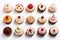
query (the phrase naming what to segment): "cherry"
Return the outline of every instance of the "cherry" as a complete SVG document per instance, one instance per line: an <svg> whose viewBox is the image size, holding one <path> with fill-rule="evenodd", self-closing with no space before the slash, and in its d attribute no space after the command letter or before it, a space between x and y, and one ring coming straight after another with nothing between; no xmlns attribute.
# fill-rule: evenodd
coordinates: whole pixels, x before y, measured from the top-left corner
<svg viewBox="0 0 60 40"><path fill-rule="evenodd" d="M55 29L52 31L55 32Z"/></svg>
<svg viewBox="0 0 60 40"><path fill-rule="evenodd" d="M29 32L33 31L31 30L33 29L29 29Z"/></svg>
<svg viewBox="0 0 60 40"><path fill-rule="evenodd" d="M32 3L31 5L30 3L28 6L29 9L32 9L33 7Z"/></svg>
<svg viewBox="0 0 60 40"><path fill-rule="evenodd" d="M18 20L20 17L21 16L18 16Z"/></svg>
<svg viewBox="0 0 60 40"><path fill-rule="evenodd" d="M41 31L45 30L43 29L42 27Z"/></svg>
<svg viewBox="0 0 60 40"><path fill-rule="evenodd" d="M8 19L8 16L6 16L6 19Z"/></svg>

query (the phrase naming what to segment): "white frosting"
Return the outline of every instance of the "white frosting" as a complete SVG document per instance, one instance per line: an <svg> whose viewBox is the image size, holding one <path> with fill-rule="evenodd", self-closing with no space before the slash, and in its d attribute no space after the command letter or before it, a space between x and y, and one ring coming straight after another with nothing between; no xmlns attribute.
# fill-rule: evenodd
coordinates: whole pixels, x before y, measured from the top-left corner
<svg viewBox="0 0 60 40"><path fill-rule="evenodd" d="M38 21L41 23L45 23L47 20L44 16L43 20L41 17L38 17Z"/></svg>
<svg viewBox="0 0 60 40"><path fill-rule="evenodd" d="M18 17L15 19L16 23L21 23L19 24L23 23L24 19L21 15L19 19Z"/></svg>
<svg viewBox="0 0 60 40"><path fill-rule="evenodd" d="M12 6L11 8L10 4L6 4L4 7L4 11L6 12L10 12L12 10Z"/></svg>
<svg viewBox="0 0 60 40"><path fill-rule="evenodd" d="M23 29L21 27L17 27L15 30L15 35L19 36L23 34Z"/></svg>
<svg viewBox="0 0 60 40"><path fill-rule="evenodd" d="M29 28L26 33L29 35L33 35L35 31L34 29L30 28ZM30 29L33 31L29 32L29 30Z"/></svg>
<svg viewBox="0 0 60 40"><path fill-rule="evenodd" d="M51 12L55 12L57 10L55 5L53 4L51 4L48 10Z"/></svg>
<svg viewBox="0 0 60 40"><path fill-rule="evenodd" d="M42 27L40 27L38 32L41 34L45 34L46 33L46 29ZM43 32L42 30L43 28Z"/></svg>
<svg viewBox="0 0 60 40"><path fill-rule="evenodd" d="M58 33L58 29L56 27L52 27L50 30L50 33L54 35ZM56 32L53 31L54 29L55 31Z"/></svg>
<svg viewBox="0 0 60 40"><path fill-rule="evenodd" d="M38 6L40 10L45 10L46 7L45 4L39 4L39 6ZM44 7L41 7L42 6Z"/></svg>
<svg viewBox="0 0 60 40"><path fill-rule="evenodd" d="M24 8L23 8L22 4L18 4L20 5L17 4L16 8L15 6L15 10L19 12L23 11Z"/></svg>

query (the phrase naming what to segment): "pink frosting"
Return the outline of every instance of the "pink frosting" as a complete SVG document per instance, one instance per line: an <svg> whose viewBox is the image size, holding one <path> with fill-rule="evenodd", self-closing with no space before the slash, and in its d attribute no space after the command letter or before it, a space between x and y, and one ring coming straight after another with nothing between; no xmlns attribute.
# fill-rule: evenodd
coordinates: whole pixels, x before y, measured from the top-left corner
<svg viewBox="0 0 60 40"><path fill-rule="evenodd" d="M46 29L41 27L40 27L38 31L40 35L41 33L42 35L46 33Z"/></svg>

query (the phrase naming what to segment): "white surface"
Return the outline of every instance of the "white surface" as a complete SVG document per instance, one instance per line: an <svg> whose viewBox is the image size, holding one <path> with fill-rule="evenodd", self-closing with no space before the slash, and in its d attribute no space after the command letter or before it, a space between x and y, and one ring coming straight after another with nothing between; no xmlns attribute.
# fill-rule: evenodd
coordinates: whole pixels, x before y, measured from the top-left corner
<svg viewBox="0 0 60 40"><path fill-rule="evenodd" d="M0 0L0 40L59 40L60 38L60 32L58 34L56 37L53 37L49 36L49 33L48 35L50 27L56 26L60 31L60 4L59 5L60 1L60 0ZM3 16L9 13L6 13L3 11L3 8L6 3L8 3L12 5L13 7L14 8L17 3L19 3L23 4L24 8L23 12L22 13L18 13L14 12L14 10L10 13L9 14L11 15L13 19L11 24L7 25L8 24L3 23ZM57 16L58 22L54 25L52 25L48 24L48 20L47 21L44 25L41 25L37 24L37 20L38 16L43 15L48 19L50 17L52 14L48 12L48 7L51 6L49 5L53 3L56 4L57 8L57 11L55 12L55 16ZM23 36L19 37L14 36L13 32L14 33L14 29L18 26L22 26L24 30L24 32L27 30L27 28L32 27L34 28L36 32L35 32L34 36L30 37L28 37L24 34L26 33L23 34ZM12 35L9 37L4 36L3 33L3 28L6 27L7 26L11 27L13 31ZM37 29L40 27L45 27L47 30L47 32L45 36L43 37L41 37L37 36ZM17 15L21 15L24 16L25 19L24 20L23 24L19 25L14 23L15 18ZM43 14L42 14L38 12L37 13L37 8L38 4L41 4L39 3L44 3L45 4L47 8ZM33 15L35 17L35 21L32 25L26 24L26 17L30 16L28 15ZM30 3L31 3L35 6L35 10L31 13L27 13L26 10L26 6Z"/></svg>

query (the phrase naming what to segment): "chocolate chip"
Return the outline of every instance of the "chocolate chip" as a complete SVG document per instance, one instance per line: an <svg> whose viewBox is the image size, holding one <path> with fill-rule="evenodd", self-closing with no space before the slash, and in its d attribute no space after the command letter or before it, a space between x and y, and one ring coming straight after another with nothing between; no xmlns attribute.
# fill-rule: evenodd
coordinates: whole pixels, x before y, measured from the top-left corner
<svg viewBox="0 0 60 40"><path fill-rule="evenodd" d="M41 8L43 8L43 5L41 5Z"/></svg>
<svg viewBox="0 0 60 40"><path fill-rule="evenodd" d="M45 17L43 16L40 18L43 19Z"/></svg>

